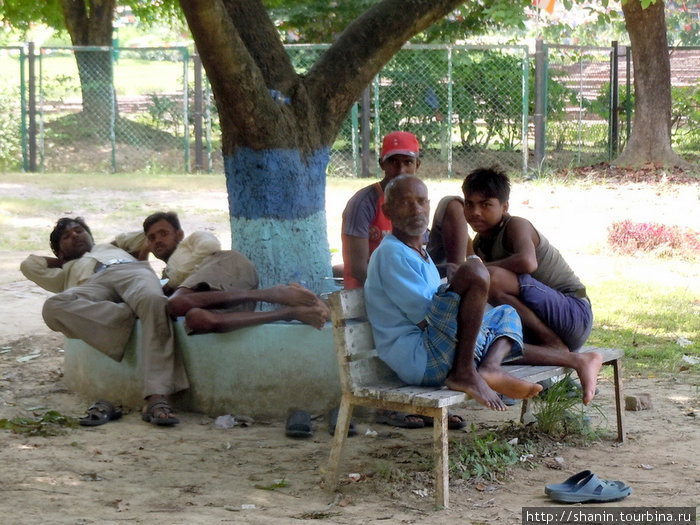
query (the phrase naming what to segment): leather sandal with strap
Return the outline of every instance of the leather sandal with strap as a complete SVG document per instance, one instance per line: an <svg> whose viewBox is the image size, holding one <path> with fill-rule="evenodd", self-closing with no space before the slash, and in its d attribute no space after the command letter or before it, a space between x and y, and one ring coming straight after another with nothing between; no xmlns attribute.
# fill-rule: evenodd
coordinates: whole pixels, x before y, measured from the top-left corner
<svg viewBox="0 0 700 525"><path fill-rule="evenodd" d="M159 426L171 426L179 423L179 419L173 415L174 413L168 402L160 398L159 400L148 403L145 411L141 413L142 420Z"/></svg>

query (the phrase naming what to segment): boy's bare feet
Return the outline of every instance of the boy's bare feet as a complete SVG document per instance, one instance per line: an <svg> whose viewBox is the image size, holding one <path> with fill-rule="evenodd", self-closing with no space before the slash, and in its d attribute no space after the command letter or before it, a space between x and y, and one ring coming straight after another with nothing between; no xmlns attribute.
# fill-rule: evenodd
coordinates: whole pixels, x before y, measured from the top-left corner
<svg viewBox="0 0 700 525"><path fill-rule="evenodd" d="M542 386L536 383L532 383L515 377L507 372L499 366L490 366L482 364L477 371L483 377L486 382L493 390L513 399L528 399L536 395L542 390Z"/></svg>
<svg viewBox="0 0 700 525"><path fill-rule="evenodd" d="M471 373L465 373L459 376L452 373L445 379L445 385L450 389L464 392L477 401L490 409L498 411L504 411L508 409L495 391L489 386L481 375L474 370L473 374Z"/></svg>
<svg viewBox="0 0 700 525"><path fill-rule="evenodd" d="M585 353L573 353L579 362L575 367L581 383L583 392L583 404L588 405L595 395L598 373L602 365L602 356L595 352L587 352Z"/></svg>

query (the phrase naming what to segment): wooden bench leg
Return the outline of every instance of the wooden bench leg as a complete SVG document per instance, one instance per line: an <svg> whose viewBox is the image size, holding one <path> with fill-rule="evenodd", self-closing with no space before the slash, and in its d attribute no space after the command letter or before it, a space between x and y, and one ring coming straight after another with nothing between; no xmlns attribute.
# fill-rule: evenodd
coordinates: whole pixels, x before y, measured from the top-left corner
<svg viewBox="0 0 700 525"><path fill-rule="evenodd" d="M525 424L527 414L531 411L531 407L529 401L531 400L527 399L522 399L521 404L520 424Z"/></svg>
<svg viewBox="0 0 700 525"><path fill-rule="evenodd" d="M435 490L436 506L445 508L449 508L449 467L448 444L448 421L447 419L448 411L447 407L439 409L434 419L433 438L435 463Z"/></svg>
<svg viewBox="0 0 700 525"><path fill-rule="evenodd" d="M326 487L329 491L333 491L337 488L339 466L352 414L353 408L350 397L344 395L341 401L335 432L333 438L328 470L326 477Z"/></svg>
<svg viewBox="0 0 700 525"><path fill-rule="evenodd" d="M617 420L618 442L624 443L626 438L623 425L624 411L624 404L622 388L622 366L621 359L616 359L611 364L613 367L615 391L616 414Z"/></svg>

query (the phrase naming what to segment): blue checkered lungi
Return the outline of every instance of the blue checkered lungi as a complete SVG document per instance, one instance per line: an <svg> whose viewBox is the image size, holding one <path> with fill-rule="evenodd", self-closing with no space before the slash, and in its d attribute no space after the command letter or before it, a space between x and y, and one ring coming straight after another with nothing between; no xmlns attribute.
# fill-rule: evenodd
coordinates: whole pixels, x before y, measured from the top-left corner
<svg viewBox="0 0 700 525"><path fill-rule="evenodd" d="M425 348L428 354L426 369L421 385L426 386L442 386L454 362L457 340L458 316L461 298L458 294L449 290L449 284L442 284L433 297L426 318L427 326L422 335ZM506 337L512 340L513 346L507 360L521 356L523 348L522 326L520 318L514 308L503 304L485 312L475 347L474 362L477 367L495 340L500 337Z"/></svg>

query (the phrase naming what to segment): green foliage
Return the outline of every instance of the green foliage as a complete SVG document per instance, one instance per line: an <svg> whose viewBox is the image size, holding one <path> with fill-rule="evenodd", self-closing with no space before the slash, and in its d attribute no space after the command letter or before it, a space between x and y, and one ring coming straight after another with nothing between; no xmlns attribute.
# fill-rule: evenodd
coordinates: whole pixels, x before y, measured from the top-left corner
<svg viewBox="0 0 700 525"><path fill-rule="evenodd" d="M167 96L160 96L157 94L149 94L150 104L148 107L148 112L152 120L154 127L159 130L162 129L173 131L177 138L181 126L183 125L183 113L180 103Z"/></svg>
<svg viewBox="0 0 700 525"><path fill-rule="evenodd" d="M692 151L696 151L700 150L700 82L694 86L672 87L672 143L681 150Z"/></svg>
<svg viewBox="0 0 700 525"><path fill-rule="evenodd" d="M33 417L23 417L19 416L11 419L0 419L0 428L9 430L16 434L22 434L32 436L40 436L45 437L57 435L64 433L64 428L75 428L79 425L77 419L63 415L57 411L48 411L41 415L35 413Z"/></svg>
<svg viewBox="0 0 700 525"><path fill-rule="evenodd" d="M564 379L553 384L534 398L535 409L534 414L538 427L540 431L555 438L563 438L569 436L582 436L588 439L594 439L598 437L596 431L590 426L590 418L586 415L581 399L581 391L573 386L574 383L568 374ZM588 406L603 415L599 405L593 403Z"/></svg>
<svg viewBox="0 0 700 525"><path fill-rule="evenodd" d="M463 478L480 478L490 480L496 480L502 478L507 471L509 467L519 462L519 458L528 450L522 445L514 445L507 442L495 432L490 431L478 436L474 425L472 424L468 439L456 443L455 452L452 456L451 470L458 473Z"/></svg>
<svg viewBox="0 0 700 525"><path fill-rule="evenodd" d="M16 90L0 90L0 168L5 169L14 169L19 165L21 158L21 151L19 117L20 110L18 106L19 96Z"/></svg>

